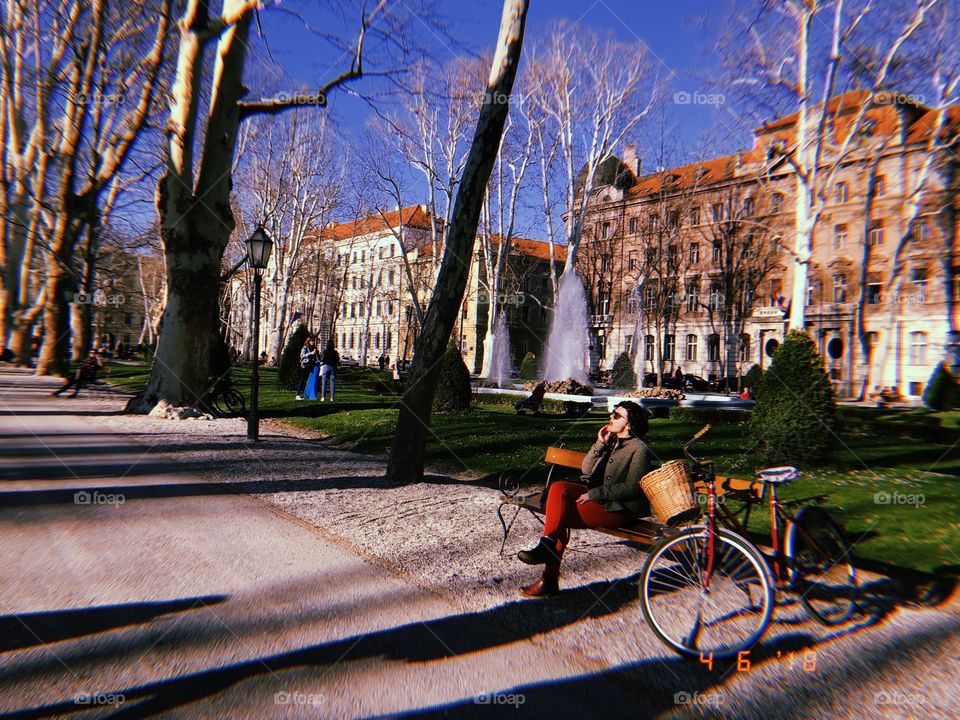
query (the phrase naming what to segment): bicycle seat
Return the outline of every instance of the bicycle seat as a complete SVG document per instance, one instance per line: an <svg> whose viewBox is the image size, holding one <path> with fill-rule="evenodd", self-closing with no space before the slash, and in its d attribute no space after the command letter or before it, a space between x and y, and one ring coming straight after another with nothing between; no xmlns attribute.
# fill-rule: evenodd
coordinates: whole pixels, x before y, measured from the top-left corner
<svg viewBox="0 0 960 720"><path fill-rule="evenodd" d="M799 477L800 472L797 468L790 466L777 467L764 469L757 472L756 477L762 482L770 484L786 484Z"/></svg>

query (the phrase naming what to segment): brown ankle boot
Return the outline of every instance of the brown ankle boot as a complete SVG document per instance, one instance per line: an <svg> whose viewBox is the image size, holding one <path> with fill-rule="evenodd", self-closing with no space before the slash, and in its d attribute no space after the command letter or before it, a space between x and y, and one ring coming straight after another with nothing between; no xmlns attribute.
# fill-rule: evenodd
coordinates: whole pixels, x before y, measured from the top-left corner
<svg viewBox="0 0 960 720"><path fill-rule="evenodd" d="M520 592L524 597L536 598L552 596L559 593L558 579L544 577L539 580L529 585L520 588Z"/></svg>

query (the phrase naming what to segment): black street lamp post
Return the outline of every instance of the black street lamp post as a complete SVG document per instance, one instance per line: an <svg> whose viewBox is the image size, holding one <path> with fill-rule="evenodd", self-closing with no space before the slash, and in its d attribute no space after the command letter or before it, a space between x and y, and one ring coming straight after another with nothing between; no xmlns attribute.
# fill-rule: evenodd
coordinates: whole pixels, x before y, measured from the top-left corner
<svg viewBox="0 0 960 720"><path fill-rule="evenodd" d="M246 242L248 262L254 274L253 305L252 311L253 319L253 361L251 379L251 409L248 417L247 436L249 440L258 441L259 437L258 397L259 385L259 354L260 305L262 272L268 265L273 245L272 241L261 226L258 226Z"/></svg>

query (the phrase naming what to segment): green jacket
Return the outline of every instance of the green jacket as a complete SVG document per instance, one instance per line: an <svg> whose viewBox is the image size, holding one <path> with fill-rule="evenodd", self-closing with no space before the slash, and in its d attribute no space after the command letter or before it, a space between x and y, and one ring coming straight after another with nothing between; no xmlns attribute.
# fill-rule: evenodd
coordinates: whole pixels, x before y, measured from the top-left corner
<svg viewBox="0 0 960 720"><path fill-rule="evenodd" d="M604 504L605 509L612 512L625 511L636 517L642 517L650 514L649 502L640 487L639 481L649 470L649 455L647 446L640 438L630 437L626 439L619 439L615 448L609 452L609 458L603 471L603 478L591 477L604 457L604 444L598 440L587 454L582 465L583 478L591 487L587 494L590 499Z"/></svg>

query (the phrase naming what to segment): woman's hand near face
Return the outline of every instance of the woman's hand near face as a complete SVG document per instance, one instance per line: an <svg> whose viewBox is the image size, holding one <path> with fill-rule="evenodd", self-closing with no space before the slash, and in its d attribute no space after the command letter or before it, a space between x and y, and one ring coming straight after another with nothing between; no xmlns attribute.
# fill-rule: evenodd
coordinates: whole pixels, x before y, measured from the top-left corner
<svg viewBox="0 0 960 720"><path fill-rule="evenodd" d="M609 425L605 425L600 428L598 435L598 440L602 443L607 443L611 435L611 429Z"/></svg>

